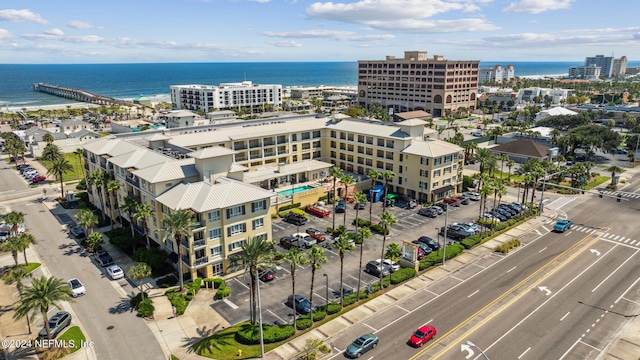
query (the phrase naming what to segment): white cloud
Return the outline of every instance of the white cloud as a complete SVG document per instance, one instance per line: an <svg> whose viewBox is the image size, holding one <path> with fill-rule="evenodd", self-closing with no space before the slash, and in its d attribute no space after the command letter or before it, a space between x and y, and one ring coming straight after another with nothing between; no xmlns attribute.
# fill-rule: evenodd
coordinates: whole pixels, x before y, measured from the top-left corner
<svg viewBox="0 0 640 360"><path fill-rule="evenodd" d="M267 3L271 1L272 0L249 0L249 1L261 3Z"/></svg>
<svg viewBox="0 0 640 360"><path fill-rule="evenodd" d="M77 20L70 20L67 25L70 27L78 29L88 29L93 28L95 27L91 24L90 23Z"/></svg>
<svg viewBox="0 0 640 360"><path fill-rule="evenodd" d="M54 36L63 36L64 34L64 32L62 30L55 28L44 32L44 34Z"/></svg>
<svg viewBox="0 0 640 360"><path fill-rule="evenodd" d="M504 13L515 13L524 12L534 14L542 13L543 12L570 8L571 4L574 0L522 0L520 1L511 3L508 7L503 10Z"/></svg>
<svg viewBox="0 0 640 360"><path fill-rule="evenodd" d="M0 40L8 39L12 37L11 33L8 30L0 28Z"/></svg>
<svg viewBox="0 0 640 360"><path fill-rule="evenodd" d="M4 10L0 10L0 20L12 22L31 22L39 24L48 24L48 21L44 19L38 14L36 14L27 9L18 10L14 9L8 9Z"/></svg>
<svg viewBox="0 0 640 360"><path fill-rule="evenodd" d="M275 47L302 47L302 44L299 43L294 40L288 40L286 41L273 41L267 42L271 45Z"/></svg>
<svg viewBox="0 0 640 360"><path fill-rule="evenodd" d="M455 10L460 11L464 11L470 8L477 8L475 4L448 2L437 0L361 0L353 3L349 3L317 2L312 4L306 9L306 13L311 17L350 23L365 24L375 21L392 21L397 20L431 18L435 15Z"/></svg>
<svg viewBox="0 0 640 360"><path fill-rule="evenodd" d="M481 19L437 20L432 21L422 20L409 19L401 22L389 22L371 23L370 26L379 30L394 31L408 33L445 33L462 32L485 31L496 30L500 28Z"/></svg>
<svg viewBox="0 0 640 360"><path fill-rule="evenodd" d="M357 33L349 31L321 30L305 30L307 31L287 32L263 32L263 35L270 37L293 38L326 38L344 41L366 41L385 40L394 38L394 35L358 35Z"/></svg>

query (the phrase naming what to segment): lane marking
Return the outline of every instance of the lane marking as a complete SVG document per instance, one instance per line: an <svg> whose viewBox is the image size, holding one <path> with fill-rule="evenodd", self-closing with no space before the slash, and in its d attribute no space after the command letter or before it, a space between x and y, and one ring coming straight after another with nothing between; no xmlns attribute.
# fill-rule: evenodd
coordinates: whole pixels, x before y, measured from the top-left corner
<svg viewBox="0 0 640 360"><path fill-rule="evenodd" d="M518 266L514 266L514 267L510 269L505 273L510 273L511 271L516 269L517 267Z"/></svg>
<svg viewBox="0 0 640 360"><path fill-rule="evenodd" d="M531 347L527 348L519 357L518 355L518 359L520 359L532 348Z"/></svg>
<svg viewBox="0 0 640 360"><path fill-rule="evenodd" d="M239 307L230 301L226 298L222 300L224 301L223 302L233 309L234 310L238 309Z"/></svg>
<svg viewBox="0 0 640 360"><path fill-rule="evenodd" d="M473 296L480 291L479 290L479 289L475 291L474 292L467 296L467 298L469 298Z"/></svg>
<svg viewBox="0 0 640 360"><path fill-rule="evenodd" d="M538 253L540 253L546 250L547 248L548 247L544 247L544 248L538 251Z"/></svg>
<svg viewBox="0 0 640 360"><path fill-rule="evenodd" d="M567 312L560 320L561 321L563 321L570 313L571 312Z"/></svg>

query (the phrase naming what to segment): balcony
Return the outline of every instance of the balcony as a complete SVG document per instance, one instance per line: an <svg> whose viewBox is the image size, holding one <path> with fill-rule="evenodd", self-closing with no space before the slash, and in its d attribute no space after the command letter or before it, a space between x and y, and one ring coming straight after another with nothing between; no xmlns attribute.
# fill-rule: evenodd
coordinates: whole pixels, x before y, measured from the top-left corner
<svg viewBox="0 0 640 360"><path fill-rule="evenodd" d="M138 188L140 187L139 183L139 179L136 177L134 177L126 176L126 182L133 186L134 186Z"/></svg>
<svg viewBox="0 0 640 360"><path fill-rule="evenodd" d="M202 247L206 245L206 240L204 239L199 239L201 240L197 240L193 241L193 246L195 248L193 249Z"/></svg>

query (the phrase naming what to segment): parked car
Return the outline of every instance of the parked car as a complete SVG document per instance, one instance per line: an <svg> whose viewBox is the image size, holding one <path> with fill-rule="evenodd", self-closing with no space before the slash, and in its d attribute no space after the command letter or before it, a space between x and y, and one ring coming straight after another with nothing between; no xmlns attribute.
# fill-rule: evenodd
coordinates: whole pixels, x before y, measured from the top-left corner
<svg viewBox="0 0 640 360"><path fill-rule="evenodd" d="M421 236L418 240L419 241L426 244L434 251L436 251L440 249L440 244L436 241L429 237L425 236Z"/></svg>
<svg viewBox="0 0 640 360"><path fill-rule="evenodd" d="M432 250L430 246L418 240L414 240L411 242L417 245L422 249L425 254L425 256L430 253L432 252Z"/></svg>
<svg viewBox="0 0 640 360"><path fill-rule="evenodd" d="M488 212L487 212L480 216L480 219L483 219L496 222L496 223L500 223L502 221L496 217L492 214Z"/></svg>
<svg viewBox="0 0 640 360"><path fill-rule="evenodd" d="M502 210L509 213L512 217L517 215L520 212L512 208L505 204L500 204L498 207L498 209Z"/></svg>
<svg viewBox="0 0 640 360"><path fill-rule="evenodd" d="M459 225L449 225L447 228L446 235L447 237L458 241L467 237L474 235L474 231L468 230L463 227ZM444 235L445 231L443 226L440 231L440 235Z"/></svg>
<svg viewBox="0 0 640 360"><path fill-rule="evenodd" d="M617 149L616 147L616 153L619 154L628 154L628 150L623 148L618 147Z"/></svg>
<svg viewBox="0 0 640 360"><path fill-rule="evenodd" d="M335 210L336 213L344 213L346 210L346 203L344 200L340 200L336 205Z"/></svg>
<svg viewBox="0 0 640 360"><path fill-rule="evenodd" d="M444 213L445 209L444 209L441 207L433 205L434 206L430 206L427 208L431 208L434 209L438 212L438 215L440 215Z"/></svg>
<svg viewBox="0 0 640 360"><path fill-rule="evenodd" d="M558 232L562 232L562 233L571 228L572 224L572 221L564 219L559 219L553 227L553 231Z"/></svg>
<svg viewBox="0 0 640 360"><path fill-rule="evenodd" d="M427 256L431 251L424 250L423 248L418 248L417 255L417 260L421 260Z"/></svg>
<svg viewBox="0 0 640 360"><path fill-rule="evenodd" d="M106 251L105 250L101 250L97 252L96 251L95 256L96 261L101 267L106 267L113 264L113 259L110 254Z"/></svg>
<svg viewBox="0 0 640 360"><path fill-rule="evenodd" d="M492 213L496 213L501 215L505 217L507 220L514 216L514 214L512 214L512 212L502 208L497 207L499 208L496 208L492 209Z"/></svg>
<svg viewBox="0 0 640 360"><path fill-rule="evenodd" d="M284 220L285 221L298 226L306 224L307 219L304 215L293 213L287 213L289 214L285 215Z"/></svg>
<svg viewBox="0 0 640 360"><path fill-rule="evenodd" d="M518 208L522 211L524 211L528 209L527 206L521 203L517 202L511 202L510 205L512 205Z"/></svg>
<svg viewBox="0 0 640 360"><path fill-rule="evenodd" d="M448 206L449 205L443 202L440 203L433 204L435 205L433 206L440 207L443 211L447 211Z"/></svg>
<svg viewBox="0 0 640 360"><path fill-rule="evenodd" d="M431 325L424 325L415 331L410 337L408 341L408 344L414 347L420 347L432 339L436 336L437 331L435 327Z"/></svg>
<svg viewBox="0 0 640 360"><path fill-rule="evenodd" d="M297 247L299 248L298 244L298 240L296 237L290 236L286 236L281 238L280 238L279 242L282 247L287 250L291 248L292 247Z"/></svg>
<svg viewBox="0 0 640 360"><path fill-rule="evenodd" d="M474 234L478 234L480 231L480 229L478 225L473 223L454 223L451 225L458 225L474 233Z"/></svg>
<svg viewBox="0 0 640 360"><path fill-rule="evenodd" d="M0 242L4 242L10 238L10 232L8 231L0 231Z"/></svg>
<svg viewBox="0 0 640 360"><path fill-rule="evenodd" d="M354 209L359 210L364 210L366 207L366 203L357 203L355 204L354 205Z"/></svg>
<svg viewBox="0 0 640 360"><path fill-rule="evenodd" d="M307 234L312 237L312 238L317 240L317 242L321 242L325 241L325 234L318 230L314 228L307 228L306 231Z"/></svg>
<svg viewBox="0 0 640 360"><path fill-rule="evenodd" d="M371 274L378 277L383 277L387 276L391 273L390 272L388 268L378 261L374 260L370 261L366 264L365 270Z"/></svg>
<svg viewBox="0 0 640 360"><path fill-rule="evenodd" d="M32 183L38 183L42 182L46 180L46 176L40 175L38 175L31 178Z"/></svg>
<svg viewBox="0 0 640 360"><path fill-rule="evenodd" d="M479 201L480 199L480 194L476 192L468 191L467 192L463 192L462 195L469 198L470 200L475 201Z"/></svg>
<svg viewBox="0 0 640 360"><path fill-rule="evenodd" d="M470 203L470 198L466 196L459 196L458 198L461 204L464 205L469 205Z"/></svg>
<svg viewBox="0 0 640 360"><path fill-rule="evenodd" d="M297 247L302 248L302 247L306 248L310 248L314 245L316 245L318 241L314 238L313 238L306 233L295 233L291 236L297 239L299 246Z"/></svg>
<svg viewBox="0 0 640 360"><path fill-rule="evenodd" d="M438 210L437 210L432 207L428 207L426 208L421 208L418 212L419 215L425 216L429 217L434 218L438 216Z"/></svg>
<svg viewBox="0 0 640 360"><path fill-rule="evenodd" d="M50 318L48 322L51 335L52 339L55 339L60 332L65 328L70 325L72 319L71 314L66 311L60 311ZM47 334L46 327L44 327L38 332L38 337L41 339L47 338Z"/></svg>
<svg viewBox="0 0 640 360"><path fill-rule="evenodd" d="M268 282L274 280L276 276L274 272L268 269L258 269L258 276L260 280L264 282Z"/></svg>
<svg viewBox="0 0 640 360"><path fill-rule="evenodd" d="M396 262L390 259L384 259L383 261L382 259L382 264L388 267L391 273L392 273L400 269L400 265ZM380 262L380 259L375 260L379 262Z"/></svg>
<svg viewBox="0 0 640 360"><path fill-rule="evenodd" d="M69 230L69 234L77 239L82 239L86 238L86 234L82 228L76 225L72 225Z"/></svg>
<svg viewBox="0 0 640 360"><path fill-rule="evenodd" d="M368 333L370 334L365 334L359 337L350 344L345 351L345 355L352 358L359 358L363 354L372 349L376 347L379 341L378 336L372 333Z"/></svg>
<svg viewBox="0 0 640 360"><path fill-rule="evenodd" d="M303 296L299 295L295 295L295 303L293 300L293 295L289 295L287 299L286 305L294 309L297 313L306 314L316 310L316 306L311 307L311 304L309 300Z"/></svg>
<svg viewBox="0 0 640 360"><path fill-rule="evenodd" d="M312 214L322 218L330 216L331 212L330 210L322 206L316 205L309 205L304 209L308 212Z"/></svg>
<svg viewBox="0 0 640 360"><path fill-rule="evenodd" d="M470 134L475 137L480 137L484 136L483 132L481 131L475 131Z"/></svg>
<svg viewBox="0 0 640 360"><path fill-rule="evenodd" d="M459 199L455 197L451 197L453 198L444 198L443 202L447 204L452 206L457 207L461 206L461 203Z"/></svg>
<svg viewBox="0 0 640 360"><path fill-rule="evenodd" d="M80 281L80 280L76 278L71 278L73 279L68 280L68 284L72 291L72 297L76 297L78 296L85 295L86 294L86 290L84 286Z"/></svg>
<svg viewBox="0 0 640 360"><path fill-rule="evenodd" d="M495 211L490 212L490 213L493 217L498 219L502 222L507 221L508 219L508 217L504 215L499 212Z"/></svg>
<svg viewBox="0 0 640 360"><path fill-rule="evenodd" d="M118 265L114 264L112 265L107 267L106 270L112 280L115 280L120 279L124 277L124 272Z"/></svg>

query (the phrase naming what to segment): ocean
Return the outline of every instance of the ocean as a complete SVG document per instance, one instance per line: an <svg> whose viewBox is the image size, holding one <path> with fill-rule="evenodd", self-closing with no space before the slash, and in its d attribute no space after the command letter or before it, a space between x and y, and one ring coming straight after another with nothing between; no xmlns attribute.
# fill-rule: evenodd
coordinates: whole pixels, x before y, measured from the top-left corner
<svg viewBox="0 0 640 360"><path fill-rule="evenodd" d="M257 84L280 84L284 86L357 86L357 62L288 62L286 63L173 63L39 65L0 64L0 108L20 108L74 103L73 101L46 94L33 91L33 83L47 83L77 89L82 89L89 92L119 99L131 99L143 95L155 101L170 101L169 86L174 85L194 84L215 85L227 82L251 81ZM516 76L558 76L567 75L569 67L580 65L584 62L517 62L483 61L480 65L485 68L500 64L504 67L508 64L514 65ZM640 61L628 63L628 67L640 66Z"/></svg>

